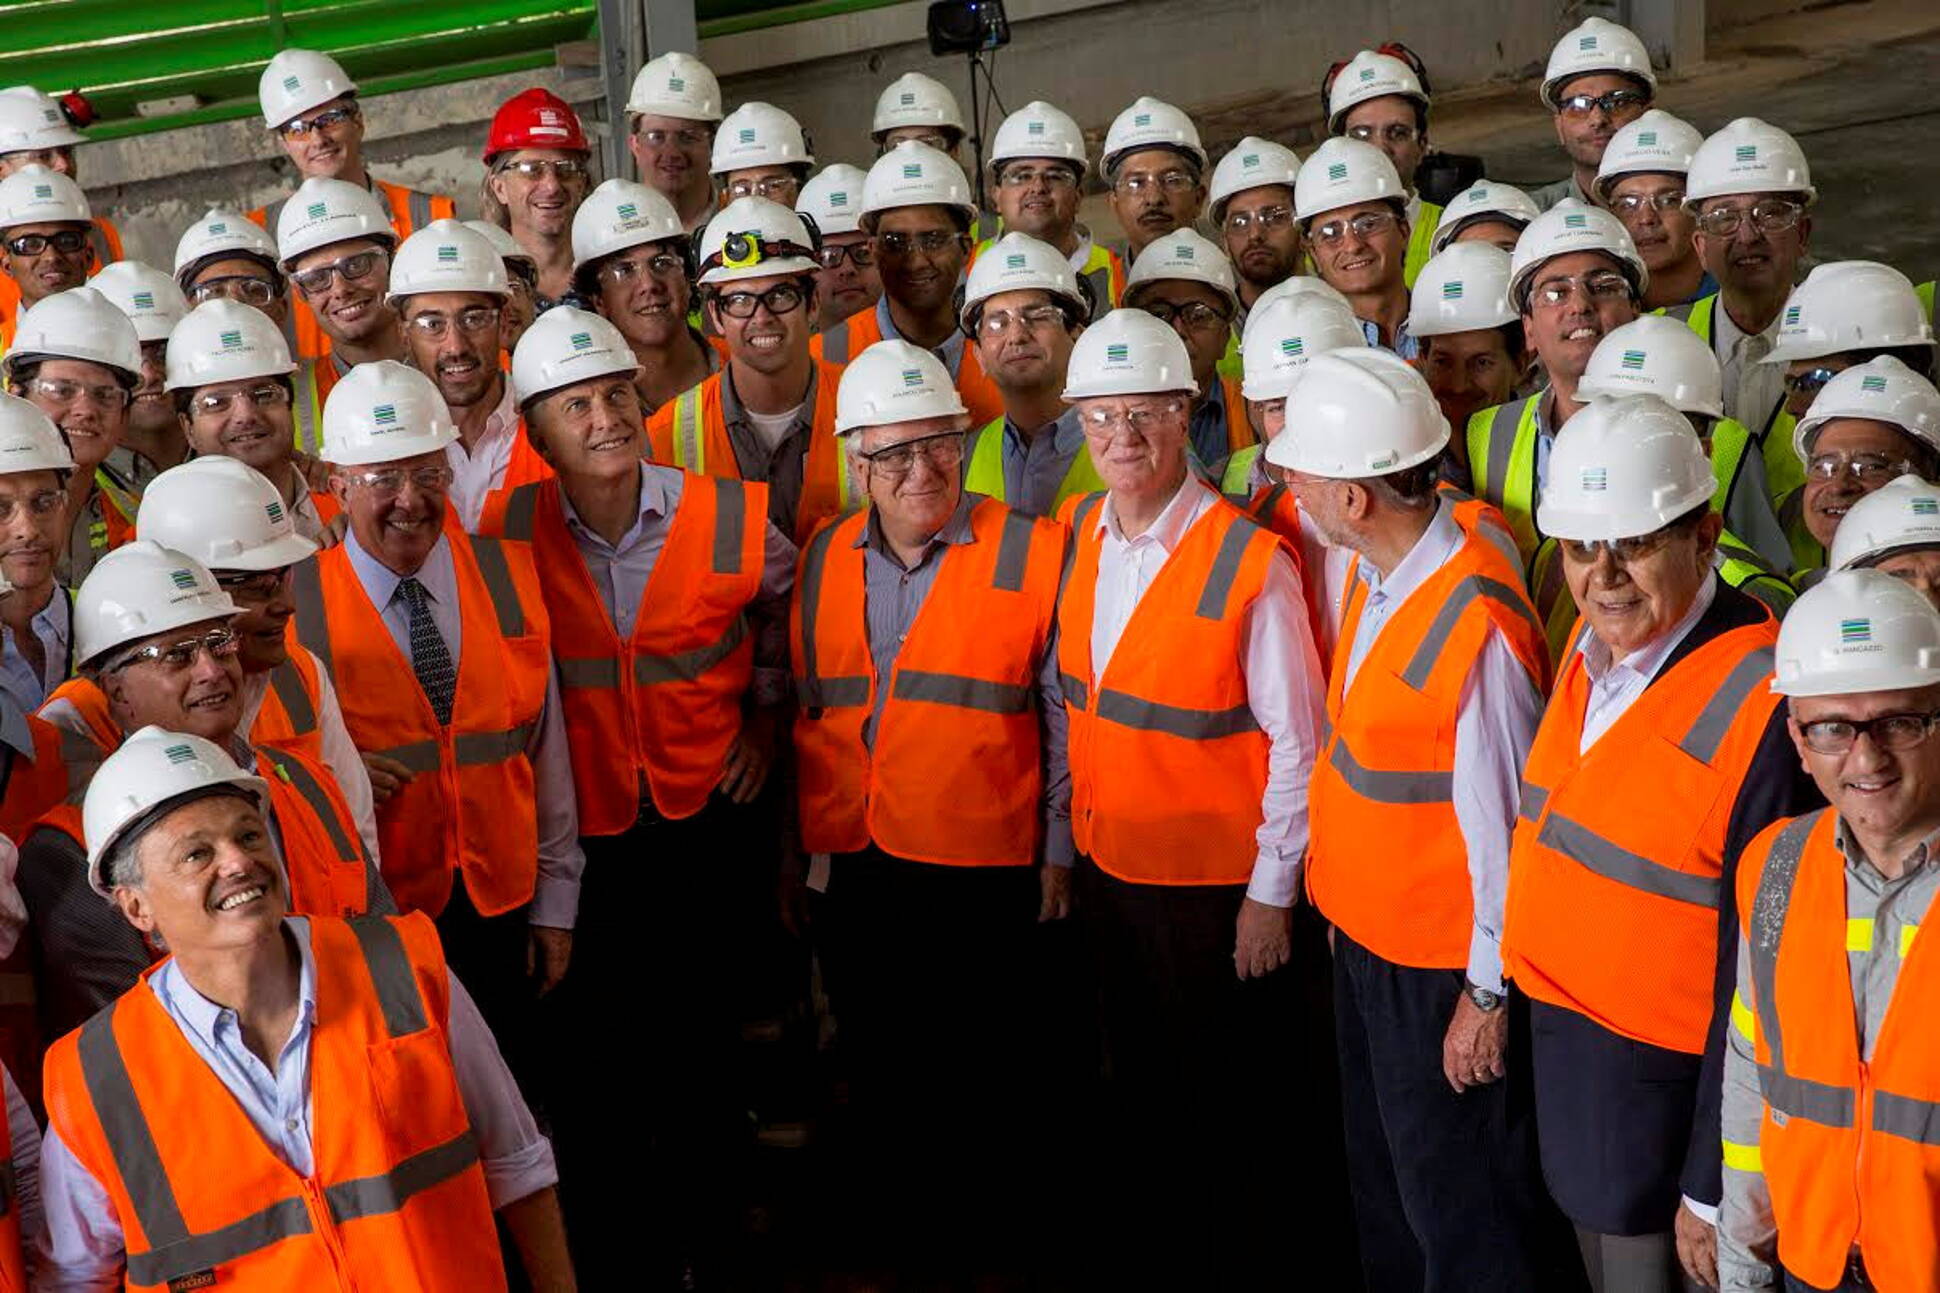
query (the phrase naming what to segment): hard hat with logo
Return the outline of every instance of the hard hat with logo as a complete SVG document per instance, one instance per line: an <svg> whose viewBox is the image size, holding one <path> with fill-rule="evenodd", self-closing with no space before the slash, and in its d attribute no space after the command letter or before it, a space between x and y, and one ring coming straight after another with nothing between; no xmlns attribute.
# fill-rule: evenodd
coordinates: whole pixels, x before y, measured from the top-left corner
<svg viewBox="0 0 1940 1293"><path fill-rule="evenodd" d="M753 101L740 105L721 122L715 135L709 170L718 177L734 171L764 166L791 166L812 167L815 161L802 128L791 114L766 102Z"/></svg>
<svg viewBox="0 0 1940 1293"><path fill-rule="evenodd" d="M1351 138L1336 136L1323 141L1301 166L1295 184L1295 216L1304 224L1324 213L1361 203L1383 200L1404 205L1409 197L1389 156L1375 145Z"/></svg>
<svg viewBox="0 0 1940 1293"><path fill-rule="evenodd" d="M319 544L295 532L293 518L274 483L255 469L230 456L201 456L158 474L144 489L136 521L137 536L190 555L213 571L278 571L315 554Z"/></svg>
<svg viewBox="0 0 1940 1293"><path fill-rule="evenodd" d="M1363 327L1346 306L1316 293L1282 297L1249 313L1246 341L1242 349L1243 371L1242 396L1256 402L1287 397L1302 368L1314 357L1335 351L1365 348L1368 344Z"/></svg>
<svg viewBox="0 0 1940 1293"><path fill-rule="evenodd" d="M1222 157L1213 172L1209 187L1208 205L1215 224L1223 221L1225 203L1239 193L1261 187L1280 185L1293 188L1302 163L1293 150L1275 142L1248 135Z"/></svg>
<svg viewBox="0 0 1940 1293"><path fill-rule="evenodd" d="M485 239L504 260L520 260L536 267L537 259L530 251L523 247L509 231L492 222L481 220L462 221L465 226Z"/></svg>
<svg viewBox="0 0 1940 1293"><path fill-rule="evenodd" d="M1607 145L1598 170L1594 188L1595 195L1606 201L1615 183L1626 175L1649 173L1686 175L1704 138L1695 127L1661 109L1651 108L1616 131Z"/></svg>
<svg viewBox="0 0 1940 1293"><path fill-rule="evenodd" d="M150 636L215 619L226 619L242 612L197 558L152 540L137 538L103 555L75 592L73 611L73 644L76 662L84 667L97 665L116 648Z"/></svg>
<svg viewBox="0 0 1940 1293"><path fill-rule="evenodd" d="M1793 289L1781 313L1776 341L1764 362L1785 363L1867 349L1929 345L1935 341L1932 323L1912 281L1899 270L1878 262L1855 260L1826 263L1813 267L1803 281Z"/></svg>
<svg viewBox="0 0 1940 1293"><path fill-rule="evenodd" d="M519 340L512 357L512 383L521 408L554 391L597 377L637 372L638 362L625 338L605 316L568 306L560 306L540 314Z"/></svg>
<svg viewBox="0 0 1940 1293"><path fill-rule="evenodd" d="M49 97L6 93L0 95L0 154L68 148L86 142L86 137L74 128L55 102Z"/></svg>
<svg viewBox="0 0 1940 1293"><path fill-rule="evenodd" d="M137 261L123 260L104 266L87 284L99 291L127 316L133 324L139 342L166 340L172 330L189 312L189 305L181 289L172 277L153 267Z"/></svg>
<svg viewBox="0 0 1940 1293"><path fill-rule="evenodd" d="M1682 413L1723 417L1721 367L1709 344L1678 319L1653 314L1641 316L1608 332L1595 347L1576 389L1576 402L1586 402L1595 397L1619 397L1629 395L1654 395Z"/></svg>
<svg viewBox="0 0 1940 1293"><path fill-rule="evenodd" d="M1038 290L1071 303L1082 315L1087 306L1067 257L1052 246L1018 231L1008 232L980 254L967 275L959 323L967 332L984 302L995 296L1014 291Z"/></svg>
<svg viewBox="0 0 1940 1293"><path fill-rule="evenodd" d="M1557 434L1551 451L1547 482L1537 509L1540 530L1562 539L1586 542L1609 541L1646 535L1710 502L1716 484L1704 447L1686 417L1656 396L1639 395L1595 400L1576 412Z"/></svg>
<svg viewBox="0 0 1940 1293"><path fill-rule="evenodd" d="M1412 290L1408 327L1415 337L1436 336L1488 329L1519 321L1519 313L1509 300L1510 255L1490 243L1473 241L1453 244L1430 258L1422 267Z"/></svg>
<svg viewBox="0 0 1940 1293"><path fill-rule="evenodd" d="M844 163L835 163L823 168L804 184L796 199L795 210L812 220L824 236L860 232L860 218L866 174L861 168Z"/></svg>
<svg viewBox="0 0 1940 1293"><path fill-rule="evenodd" d="M1543 264L1556 257L1581 252L1601 252L1610 258L1628 277L1640 298L1649 281L1648 270L1628 231L1611 212L1565 198L1533 220L1521 233L1511 259L1511 301L1520 310L1525 306L1531 283Z"/></svg>
<svg viewBox="0 0 1940 1293"><path fill-rule="evenodd" d="M838 437L860 429L940 417L967 417L967 410L947 369L932 352L901 340L883 340L869 346L843 369L838 387L834 429Z"/></svg>
<svg viewBox="0 0 1940 1293"><path fill-rule="evenodd" d="M1509 224L1521 231L1541 213L1538 206L1524 191L1511 185L1484 179L1476 182L1456 195L1443 209L1433 234L1431 246L1434 252L1444 251L1464 228L1473 223L1487 221Z"/></svg>
<svg viewBox="0 0 1940 1293"><path fill-rule="evenodd" d="M0 179L0 232L22 225L52 223L88 224L92 219L91 210L84 192L73 179L35 162L24 166Z"/></svg>
<svg viewBox="0 0 1940 1293"><path fill-rule="evenodd" d="M1117 115L1109 127L1104 143L1101 169L1108 179L1113 176L1124 158L1134 152L1155 148L1167 148L1192 158L1202 173L1210 163L1196 126L1185 112L1173 105L1149 96L1141 96Z"/></svg>
<svg viewBox="0 0 1940 1293"><path fill-rule="evenodd" d="M813 256L814 245L807 226L795 212L765 198L750 196L734 199L713 218L702 232L698 257L701 273L698 282L707 285L785 274L814 273L819 267Z"/></svg>
<svg viewBox="0 0 1940 1293"><path fill-rule="evenodd" d="M550 91L534 86L503 102L495 114L489 128L483 159L488 168L504 152L526 149L551 149L590 155L591 148L578 115L566 101Z"/></svg>
<svg viewBox="0 0 1940 1293"><path fill-rule="evenodd" d="M169 390L190 390L224 382L289 375L295 367L280 327L254 307L225 298L214 298L195 307L173 331L168 345L165 387Z"/></svg>
<svg viewBox="0 0 1940 1293"><path fill-rule="evenodd" d="M64 436L50 418L36 405L24 398L0 392L0 476L39 471L70 471L76 466Z"/></svg>
<svg viewBox="0 0 1940 1293"><path fill-rule="evenodd" d="M1694 210L1706 199L1734 194L1801 193L1808 204L1817 198L1803 150L1790 134L1755 117L1737 118L1705 139L1695 152L1686 176L1686 207Z"/></svg>
<svg viewBox="0 0 1940 1293"><path fill-rule="evenodd" d="M271 268L280 267L280 257L275 243L269 233L237 210L212 206L200 219L186 229L178 240L174 255L173 270L179 284L209 261L244 256L261 259Z"/></svg>
<svg viewBox="0 0 1940 1293"><path fill-rule="evenodd" d="M572 220L572 245L575 270L593 261L633 247L686 237L686 230L670 201L655 189L634 181L612 178L597 186L580 205Z"/></svg>
<svg viewBox="0 0 1940 1293"><path fill-rule="evenodd" d="M1320 278L1308 275L1294 275L1269 288L1257 297L1248 312L1241 334L1241 348L1243 353L1260 313L1279 300L1306 295L1322 296L1352 314L1352 306L1344 295Z"/></svg>
<svg viewBox="0 0 1940 1293"><path fill-rule="evenodd" d="M276 225L277 254L286 273L298 258L319 248L354 239L369 239L393 248L398 240L383 201L365 187L334 178L309 177L285 200Z"/></svg>
<svg viewBox="0 0 1940 1293"><path fill-rule="evenodd" d="M323 412L323 460L341 466L366 466L394 462L438 451L459 438L456 423L434 382L418 370L391 359L356 364L330 391Z"/></svg>
<svg viewBox="0 0 1940 1293"><path fill-rule="evenodd" d="M1837 569L1799 597L1781 622L1776 647L1773 692L1794 697L1845 695L1917 689L1940 683L1940 613L1910 584L1876 569Z"/></svg>
<svg viewBox="0 0 1940 1293"><path fill-rule="evenodd" d="M393 305L401 298L420 293L447 292L477 293L504 298L510 293L502 255L487 241L455 219L437 219L415 232L397 248L390 272L387 298Z"/></svg>
<svg viewBox="0 0 1940 1293"><path fill-rule="evenodd" d="M1079 336L1070 355L1062 398L1068 401L1086 398L1197 391L1188 353L1176 330L1144 311L1124 308L1110 311Z"/></svg>
<svg viewBox="0 0 1940 1293"><path fill-rule="evenodd" d="M259 78L259 102L266 127L273 129L311 109L357 91L357 85L335 59L324 53L300 49L286 49L278 52L266 64Z"/></svg>
<svg viewBox="0 0 1940 1293"><path fill-rule="evenodd" d="M1027 159L1048 159L1068 162L1076 168L1081 179L1088 166L1086 147L1083 132L1074 119L1057 107L1041 100L1035 100L1007 116L995 131L986 162L994 174L1005 161Z"/></svg>
<svg viewBox="0 0 1940 1293"><path fill-rule="evenodd" d="M965 130L962 114L952 91L936 80L917 71L899 76L883 90L876 101L871 130L873 139L879 144L889 130L912 127L929 127L953 130L962 135Z"/></svg>
<svg viewBox="0 0 1940 1293"><path fill-rule="evenodd" d="M1639 38L1627 28L1599 17L1590 17L1562 37L1551 50L1539 96L1546 107L1556 111L1566 81L1592 73L1619 73L1635 78L1654 91L1657 83L1648 52Z"/></svg>
<svg viewBox="0 0 1940 1293"><path fill-rule="evenodd" d="M875 218L890 209L939 204L961 212L969 224L974 224L979 213L968 182L960 166L946 154L919 141L906 140L881 154L868 170L865 181L861 219L864 229L873 229Z"/></svg>
<svg viewBox="0 0 1940 1293"><path fill-rule="evenodd" d="M5 360L9 372L31 359L66 358L99 364L123 372L131 384L141 380L141 351L134 325L124 313L96 288L84 285L47 296L20 314L14 338Z"/></svg>
<svg viewBox="0 0 1940 1293"><path fill-rule="evenodd" d="M1404 60L1378 51L1362 49L1342 67L1329 88L1326 107L1329 133L1341 134L1345 127L1344 118L1353 107L1376 98L1397 95L1411 99L1425 108L1430 104L1430 99L1413 68Z"/></svg>
<svg viewBox="0 0 1940 1293"><path fill-rule="evenodd" d="M1940 549L1940 488L1908 472L1853 503L1841 521L1832 541L1828 563L1831 570L1874 565L1901 552Z"/></svg>
<svg viewBox="0 0 1940 1293"><path fill-rule="evenodd" d="M1363 347L1336 350L1314 357L1300 369L1287 396L1287 429L1268 443L1264 451L1267 463L1306 474L1334 479L1361 480L1385 475L1435 460L1449 442L1451 430L1423 376L1391 351Z"/></svg>
<svg viewBox="0 0 1940 1293"><path fill-rule="evenodd" d="M230 788L255 804L260 813L271 812L267 783L242 769L216 744L193 734L172 732L151 724L134 733L104 759L89 780L82 807L83 833L87 841L88 883L102 897L113 897L104 871L108 858L125 838L139 839L139 832L160 818L156 812L176 800L187 802Z"/></svg>
<svg viewBox="0 0 1940 1293"><path fill-rule="evenodd" d="M1124 292L1125 303L1132 304L1146 285L1167 280L1180 280L1201 283L1214 289L1236 310L1238 303L1235 272L1223 249L1189 228L1181 228L1152 241L1140 252L1127 277Z"/></svg>
<svg viewBox="0 0 1940 1293"><path fill-rule="evenodd" d="M1940 455L1940 390L1893 355L1880 355L1867 363L1842 370L1823 386L1794 430L1794 448L1802 462L1810 457L1812 443L1819 429L1829 421L1846 418L1871 420L1891 424Z"/></svg>
<svg viewBox="0 0 1940 1293"><path fill-rule="evenodd" d="M625 111L633 115L651 115L703 122L719 122L722 116L722 98L716 75L697 58L685 52L673 51L659 56L644 64L633 80Z"/></svg>

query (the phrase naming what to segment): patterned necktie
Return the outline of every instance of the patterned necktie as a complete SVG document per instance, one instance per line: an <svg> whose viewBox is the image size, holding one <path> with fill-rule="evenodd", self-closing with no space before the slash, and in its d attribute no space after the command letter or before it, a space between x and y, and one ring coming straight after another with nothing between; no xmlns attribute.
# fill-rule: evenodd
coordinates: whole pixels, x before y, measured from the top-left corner
<svg viewBox="0 0 1940 1293"><path fill-rule="evenodd" d="M414 576L399 580L396 593L405 601L408 613L408 633L414 672L441 725L450 723L457 678L456 669L447 644L438 629L429 611L424 587Z"/></svg>

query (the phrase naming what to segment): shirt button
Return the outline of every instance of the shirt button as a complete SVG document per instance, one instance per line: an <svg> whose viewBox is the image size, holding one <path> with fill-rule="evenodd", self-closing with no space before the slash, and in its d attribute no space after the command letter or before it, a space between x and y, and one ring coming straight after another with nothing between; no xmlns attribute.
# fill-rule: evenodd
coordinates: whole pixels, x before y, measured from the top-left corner
<svg viewBox="0 0 1940 1293"><path fill-rule="evenodd" d="M298 1129L298 1120L294 1118L289 1118L286 1122L285 1126L287 1131L294 1132Z"/></svg>

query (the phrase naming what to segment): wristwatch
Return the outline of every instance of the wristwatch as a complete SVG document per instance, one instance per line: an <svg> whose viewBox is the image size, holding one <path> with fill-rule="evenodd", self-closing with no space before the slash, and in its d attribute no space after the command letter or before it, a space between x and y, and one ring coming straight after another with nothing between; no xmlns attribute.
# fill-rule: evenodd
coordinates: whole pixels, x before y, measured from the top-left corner
<svg viewBox="0 0 1940 1293"><path fill-rule="evenodd" d="M1484 1013L1491 1013L1501 1008L1504 1000L1503 994L1483 988L1470 981L1465 980L1464 991L1467 998L1475 1008Z"/></svg>

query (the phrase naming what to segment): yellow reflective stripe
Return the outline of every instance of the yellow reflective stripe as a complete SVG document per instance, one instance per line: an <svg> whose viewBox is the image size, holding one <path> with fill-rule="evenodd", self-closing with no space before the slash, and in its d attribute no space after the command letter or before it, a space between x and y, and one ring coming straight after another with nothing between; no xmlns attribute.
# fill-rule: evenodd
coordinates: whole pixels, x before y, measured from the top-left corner
<svg viewBox="0 0 1940 1293"><path fill-rule="evenodd" d="M1863 953L1872 951L1874 939L1874 921L1869 918L1851 918L1847 920L1846 941L1846 950L1850 953Z"/></svg>
<svg viewBox="0 0 1940 1293"><path fill-rule="evenodd" d="M1741 995L1734 991L1730 1012L1732 1023L1743 1038L1749 1043L1756 1044L1757 1030L1756 1015L1744 1003Z"/></svg>
<svg viewBox="0 0 1940 1293"><path fill-rule="evenodd" d="M1905 960L1910 953L1912 945L1920 927L1909 923L1900 929L1898 955L1901 960Z"/></svg>
<svg viewBox="0 0 1940 1293"><path fill-rule="evenodd" d="M704 438L702 432L701 399L699 387L691 387L676 398L674 414L674 443L675 465L704 475Z"/></svg>
<svg viewBox="0 0 1940 1293"><path fill-rule="evenodd" d="M1735 1171L1745 1172L1762 1173L1762 1160L1761 1147L1757 1145L1745 1145L1723 1140L1722 1145L1724 1166Z"/></svg>

